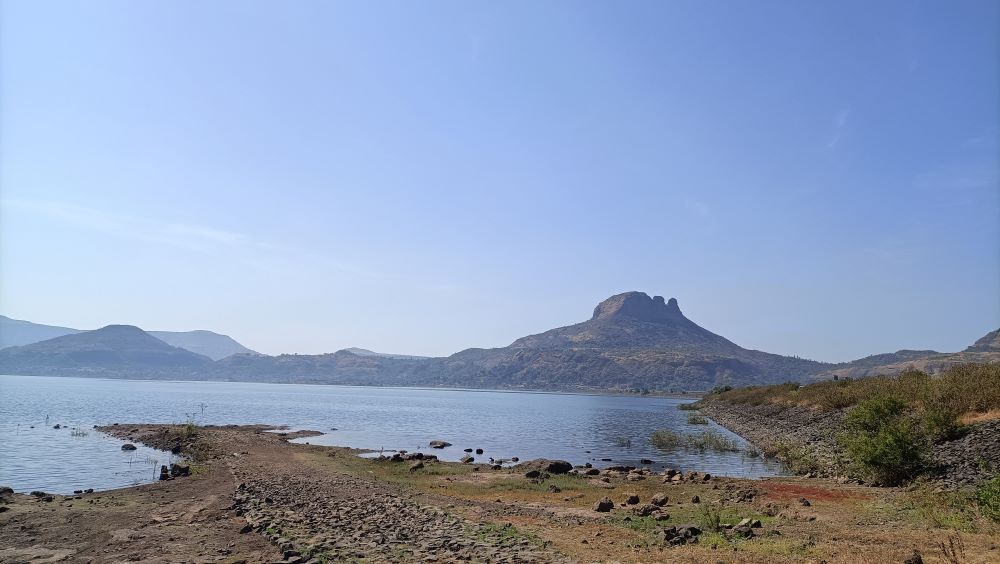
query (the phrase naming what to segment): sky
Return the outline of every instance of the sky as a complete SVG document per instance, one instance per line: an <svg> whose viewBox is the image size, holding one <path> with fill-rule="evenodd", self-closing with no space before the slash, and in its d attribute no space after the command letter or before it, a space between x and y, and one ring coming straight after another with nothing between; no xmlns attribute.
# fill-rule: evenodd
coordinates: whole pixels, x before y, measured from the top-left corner
<svg viewBox="0 0 1000 564"><path fill-rule="evenodd" d="M1000 4L994 1L773 1L251 2L63 2L3 0L0 4L0 314L83 329L124 322L152 330L212 329L265 353L323 353L354 346L401 354L446 355L468 347L503 347L518 337L585 320L601 299L630 289L676 298L687 317L745 347L827 361L842 361L903 348L957 351L1000 324Z"/></svg>

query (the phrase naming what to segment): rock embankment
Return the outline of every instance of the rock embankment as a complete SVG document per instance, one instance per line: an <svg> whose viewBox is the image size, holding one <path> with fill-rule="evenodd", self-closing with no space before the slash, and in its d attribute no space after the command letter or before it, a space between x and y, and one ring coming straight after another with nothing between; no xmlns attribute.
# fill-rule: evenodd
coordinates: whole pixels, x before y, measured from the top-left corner
<svg viewBox="0 0 1000 564"><path fill-rule="evenodd" d="M796 473L826 476L850 476L851 472L849 459L836 440L848 409L826 410L797 405L781 404L732 404L715 399L701 403L701 411L723 426L748 440L764 455L776 456L788 464L790 470ZM946 488L974 486L992 478L1000 468L1000 419L970 425L958 438L933 445L926 457L927 466L926 477Z"/></svg>
<svg viewBox="0 0 1000 564"><path fill-rule="evenodd" d="M701 411L718 423L749 441L764 455L781 457L788 463L792 470L803 474L811 472L821 475L838 475L845 472L845 460L836 438L847 410L825 411L797 405L767 404L756 405L744 404L732 404L721 401L703 401Z"/></svg>

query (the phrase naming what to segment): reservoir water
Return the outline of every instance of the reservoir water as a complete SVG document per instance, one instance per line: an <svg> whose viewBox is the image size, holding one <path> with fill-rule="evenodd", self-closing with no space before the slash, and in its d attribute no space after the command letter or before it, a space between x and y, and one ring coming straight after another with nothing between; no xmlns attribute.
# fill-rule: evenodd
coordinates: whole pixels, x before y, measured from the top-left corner
<svg viewBox="0 0 1000 564"><path fill-rule="evenodd" d="M521 461L540 457L564 459L578 465L589 462L598 467L614 464L638 465L641 458L654 460L654 467L704 471L719 475L749 477L781 474L778 463L750 457L741 452L660 451L649 443L650 433L661 428L691 434L712 430L747 444L717 424L691 425L677 405L691 401L672 398L517 392L220 382L191 382L124 380L0 375L0 486L9 486L22 493L36 489L58 494L86 488L109 489L152 481L160 464L169 464L171 454L139 446L136 451L121 451L122 442L95 431L92 426L118 423L268 424L320 431L325 435L304 439L310 443L380 450L429 450L426 444L434 438L449 441L455 446L432 452L447 460L459 460L465 448L483 448L477 459L520 457Z"/></svg>

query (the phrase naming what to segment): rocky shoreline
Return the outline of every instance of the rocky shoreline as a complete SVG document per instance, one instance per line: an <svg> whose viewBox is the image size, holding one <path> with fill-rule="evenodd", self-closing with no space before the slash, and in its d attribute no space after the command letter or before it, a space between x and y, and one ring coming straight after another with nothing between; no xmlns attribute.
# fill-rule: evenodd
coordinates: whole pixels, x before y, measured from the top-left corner
<svg viewBox="0 0 1000 564"><path fill-rule="evenodd" d="M719 424L746 439L764 456L774 456L785 462L791 471L800 475L836 477L844 481L852 478L849 458L836 441L847 409L824 410L798 405L768 403L759 405L737 404L708 399L699 403L700 410ZM1000 465L1000 419L969 425L959 438L934 445L928 456L929 468L925 478L942 487L949 489L978 485L996 476Z"/></svg>
<svg viewBox="0 0 1000 564"><path fill-rule="evenodd" d="M924 514L910 510L913 502L904 488L869 488L827 479L780 478L757 480L722 478L696 472L657 471L620 465L600 469L543 458L500 469L493 464L441 462L417 453L373 459L359 457L360 450L288 442L309 432L278 432L263 426L205 426L120 424L100 429L123 440L177 452L186 459L157 482L128 488L69 496L16 494L0 487L0 563L34 561L65 562L196 562L312 564L339 561L408 562L719 562L790 563L804 561L855 562L855 555L864 552L871 563L898 563L920 552L930 555L956 534L973 561L991 561L999 554L996 526L959 510L950 517L963 528L928 534ZM872 529L871 518L886 526ZM858 511L871 513L859 523Z"/></svg>

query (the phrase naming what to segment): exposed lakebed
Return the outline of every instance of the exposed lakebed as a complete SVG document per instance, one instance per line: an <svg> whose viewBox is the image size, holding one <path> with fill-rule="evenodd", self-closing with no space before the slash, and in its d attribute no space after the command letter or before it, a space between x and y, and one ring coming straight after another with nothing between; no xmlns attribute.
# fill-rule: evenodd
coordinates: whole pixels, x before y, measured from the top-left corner
<svg viewBox="0 0 1000 564"><path fill-rule="evenodd" d="M324 435L306 438L303 442L378 450L424 450L447 460L459 460L465 448L484 449L477 461L518 457L522 460L542 457L564 459L576 464L638 464L641 459L655 460L654 468L668 467L741 477L756 477L781 473L780 465L741 453L688 450L660 451L647 442L652 431L665 428L686 434L710 430L746 443L717 424L690 425L678 405L687 401L673 398L401 388L211 382L180 382L0 376L0 483L18 491L41 490L62 494L85 488L107 489L151 481L159 464L169 463L169 454L140 446L136 451L121 451L121 442L93 430L93 426L119 422L225 424L266 424L321 431ZM437 438L454 444L442 450L427 448Z"/></svg>

